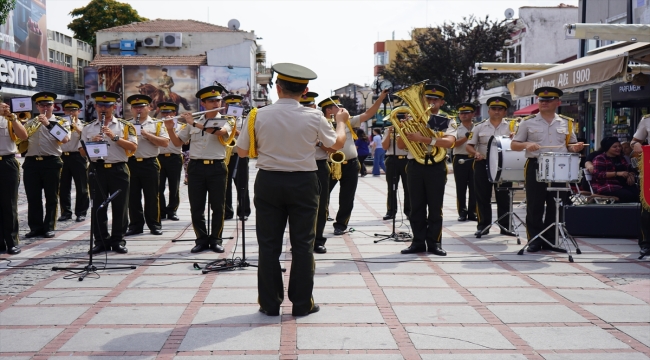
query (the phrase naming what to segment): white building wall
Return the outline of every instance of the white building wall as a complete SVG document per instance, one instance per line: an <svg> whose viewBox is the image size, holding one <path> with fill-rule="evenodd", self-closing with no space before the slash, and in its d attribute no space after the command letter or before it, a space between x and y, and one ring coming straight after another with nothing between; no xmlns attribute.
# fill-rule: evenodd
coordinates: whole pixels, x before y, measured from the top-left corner
<svg viewBox="0 0 650 360"><path fill-rule="evenodd" d="M526 30L522 47L522 63L555 63L577 54L577 44L576 40L565 40L564 24L579 22L579 17L578 8L563 8L523 7L519 9L519 20L525 24Z"/></svg>

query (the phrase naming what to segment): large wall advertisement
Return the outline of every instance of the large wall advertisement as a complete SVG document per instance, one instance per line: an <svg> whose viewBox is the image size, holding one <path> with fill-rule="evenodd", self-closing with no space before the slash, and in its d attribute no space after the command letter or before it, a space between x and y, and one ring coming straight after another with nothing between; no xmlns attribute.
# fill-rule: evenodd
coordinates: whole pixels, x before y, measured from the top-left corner
<svg viewBox="0 0 650 360"><path fill-rule="evenodd" d="M9 12L6 23L0 25L0 49L20 54L45 61L49 60L48 59L46 7L46 0L16 0L15 9Z"/></svg>
<svg viewBox="0 0 650 360"><path fill-rule="evenodd" d="M232 68L217 66L200 66L200 88L210 86L217 82L225 86L230 94L237 94L243 96L242 105L247 108L251 106L251 92L250 79L251 73L250 68Z"/></svg>
<svg viewBox="0 0 650 360"><path fill-rule="evenodd" d="M91 97L91 94L97 91L110 91L120 94L115 111L115 116L123 119L122 92L123 94L122 77L122 66L100 66L98 67L84 67L84 83L85 87L84 106L85 110L84 119L89 122L97 117L94 105L94 101Z"/></svg>
<svg viewBox="0 0 650 360"><path fill-rule="evenodd" d="M198 68L195 66L124 66L124 100L132 95L143 94L150 96L152 99L153 116L157 114L156 108L158 103L163 102L173 102L179 106L179 113L188 112L196 112L198 108L198 102L195 95L198 90ZM129 113L130 109L130 105L125 103L125 113Z"/></svg>

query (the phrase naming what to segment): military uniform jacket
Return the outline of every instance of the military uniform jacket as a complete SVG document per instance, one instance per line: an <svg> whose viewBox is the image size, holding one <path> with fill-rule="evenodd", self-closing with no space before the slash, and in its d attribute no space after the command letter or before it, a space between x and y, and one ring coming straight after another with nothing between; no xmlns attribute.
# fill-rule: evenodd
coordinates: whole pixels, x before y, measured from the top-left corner
<svg viewBox="0 0 650 360"><path fill-rule="evenodd" d="M456 139L458 140L462 139L466 137L465 133L471 133L473 129L473 126L469 128L465 127L461 121L457 128ZM465 145L469 143L470 142L465 142L462 146L458 147L454 147L453 151L455 155L469 155Z"/></svg>
<svg viewBox="0 0 650 360"><path fill-rule="evenodd" d="M316 145L320 140L325 147L332 147L336 142L336 134L329 122L319 110L302 106L298 101L291 99L280 99L272 105L259 109L256 116L255 125L255 139L258 155L256 167L269 171L291 172L308 171L317 171L317 165L315 159ZM248 129L248 121L245 122L236 146L245 150L249 150L250 140ZM195 147L192 142L192 152Z"/></svg>
<svg viewBox="0 0 650 360"><path fill-rule="evenodd" d="M167 147L164 148L160 147L159 150L160 154L182 154L182 145L177 147L170 141ZM186 124L179 123L175 125L174 130L174 131L178 137L179 132L183 129L188 125Z"/></svg>
<svg viewBox="0 0 650 360"><path fill-rule="evenodd" d="M349 121L350 126L345 125L346 140L343 148L339 150L345 154L346 160L356 159L358 155L354 139L350 130L350 127L353 128L359 127L361 123L359 114L350 118Z"/></svg>
<svg viewBox="0 0 650 360"><path fill-rule="evenodd" d="M457 130L457 125L455 120L449 117L448 121L448 125L447 129L443 132L442 136L450 136L454 137L454 140L456 138ZM415 159L411 152L408 152L408 159ZM441 114L437 114L437 115L446 116L446 115Z"/></svg>
<svg viewBox="0 0 650 360"><path fill-rule="evenodd" d="M138 139L138 146L136 151L134 155L135 158L150 158L158 156L160 151L159 147L153 144L143 136L139 134ZM148 116L145 120L140 122L141 129L149 133L149 134L169 139L169 136L166 129L162 124L162 122L154 123L151 117ZM131 124L135 124L135 119L130 120Z"/></svg>
<svg viewBox="0 0 650 360"><path fill-rule="evenodd" d="M646 115L639 123L636 131L633 137L640 140L647 140L650 144L650 116Z"/></svg>
<svg viewBox="0 0 650 360"><path fill-rule="evenodd" d="M15 143L15 136L16 135L12 134L13 129L10 129L10 122L4 117L0 115L0 156L4 156L17 153L17 147Z"/></svg>
<svg viewBox="0 0 650 360"><path fill-rule="evenodd" d="M191 140L190 159L222 160L225 158L226 152L225 146L221 144L216 136L208 132L192 126L185 126L177 135L182 142L186 144L188 140ZM196 122L204 125L206 122L205 116L201 116ZM232 126L228 123L224 125L224 128L229 134L232 130ZM216 118L222 118L219 113Z"/></svg>
<svg viewBox="0 0 650 360"><path fill-rule="evenodd" d="M29 147L26 156L61 156L62 152L61 145L55 137L51 134L49 129L41 124L33 134L29 138ZM28 121L25 125L26 128L36 123L41 123L35 118ZM51 122L55 121L60 123L64 120L53 115L48 120ZM64 127L68 132L69 130L66 124Z"/></svg>
<svg viewBox="0 0 650 360"><path fill-rule="evenodd" d="M107 127L116 135L125 140L138 144L138 142L134 127L127 121L113 117ZM104 158L104 163L116 163L127 162L128 158L127 150L121 147L115 142L105 136L105 140L109 144L108 149L108 156ZM99 134L102 126L101 120L95 120L84 127L82 131L81 137L85 142L89 142L93 141L93 138ZM97 158L90 158L93 162L97 161Z"/></svg>
<svg viewBox="0 0 650 360"><path fill-rule="evenodd" d="M512 139L521 142L531 142L539 144L541 146L552 146L554 147L544 148L534 152L526 151L526 158L535 158L539 157L540 153L547 152L567 153L568 150L566 146L567 136L569 136L569 143L573 143L577 142L575 134L572 130L570 134L569 124L572 120L564 118L556 114L550 125L538 112L534 117L522 120L519 125L517 132Z"/></svg>
<svg viewBox="0 0 650 360"><path fill-rule="evenodd" d="M507 120L503 119L496 128L492 124L489 119L481 122L475 125L470 135L466 144L474 146L476 151L484 156L487 156L488 144L491 137L508 136L510 135L510 127Z"/></svg>
<svg viewBox="0 0 650 360"><path fill-rule="evenodd" d="M389 146L385 154L387 156L397 155L398 156L404 156L408 155L407 149L405 149L393 148L393 139L391 138L389 142ZM386 138L387 134L386 132L382 137L382 141ZM400 136L394 132L391 134L395 135Z"/></svg>
<svg viewBox="0 0 650 360"><path fill-rule="evenodd" d="M78 150L81 146L80 144L81 134L81 130L83 130L84 124L78 119L75 124L80 131L74 131L71 125L70 126L69 141L66 143L61 145L62 152L78 152Z"/></svg>

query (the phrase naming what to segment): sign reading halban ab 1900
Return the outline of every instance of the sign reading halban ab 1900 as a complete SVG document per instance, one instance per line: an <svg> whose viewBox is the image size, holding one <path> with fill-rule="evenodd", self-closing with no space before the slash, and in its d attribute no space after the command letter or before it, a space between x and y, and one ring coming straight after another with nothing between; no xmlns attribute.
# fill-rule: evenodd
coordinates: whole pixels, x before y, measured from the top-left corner
<svg viewBox="0 0 650 360"><path fill-rule="evenodd" d="M33 66L0 58L0 82L3 83L33 87L37 87L37 69Z"/></svg>

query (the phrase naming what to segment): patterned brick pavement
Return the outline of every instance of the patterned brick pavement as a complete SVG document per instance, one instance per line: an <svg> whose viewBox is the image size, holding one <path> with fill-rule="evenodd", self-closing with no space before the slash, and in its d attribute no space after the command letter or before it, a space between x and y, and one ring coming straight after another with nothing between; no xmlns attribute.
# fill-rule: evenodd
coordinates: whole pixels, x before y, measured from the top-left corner
<svg viewBox="0 0 650 360"><path fill-rule="evenodd" d="M13 268L5 260L0 265L0 285L7 286L8 279L25 278L22 289L14 296L0 296L0 359L86 359L103 360L178 359L292 360L495 359L650 359L650 262L636 260L638 248L634 239L578 239L583 255L574 255L575 263L568 262L565 254L546 252L516 256L520 247L512 237L498 235L498 230L477 240L473 235L476 222L456 222L454 181L451 174L445 192L443 246L448 252L448 257L398 254L406 243L389 241L374 243L376 233L390 233L392 223L380 220L385 212L386 185L384 176L360 178L350 225L354 231L335 238L330 222L326 230L328 254L317 255L314 297L322 311L305 317L293 317L287 295L279 317L268 317L258 312L255 268L204 274L194 268L219 258L242 256L241 223L227 220L223 235L235 238L223 241L227 252L190 254L193 243L171 240L193 240L187 199L183 198L178 222L164 221L164 236L142 235L128 238L128 255L108 254L108 265L137 265L136 270L106 270L81 282L69 273L48 271L51 264L85 266L89 221L58 231L55 239L40 239L26 246L22 255L11 257ZM254 215L246 223L246 253L251 264L257 263ZM398 232L410 232L406 219L398 219ZM337 211L338 186L332 197L331 212ZM291 255L287 244L284 265L289 271ZM39 272L40 277L29 283L29 272ZM106 258L102 255L94 258L101 269ZM257 170L251 167L251 188ZM515 209L523 217L523 206Z"/></svg>

